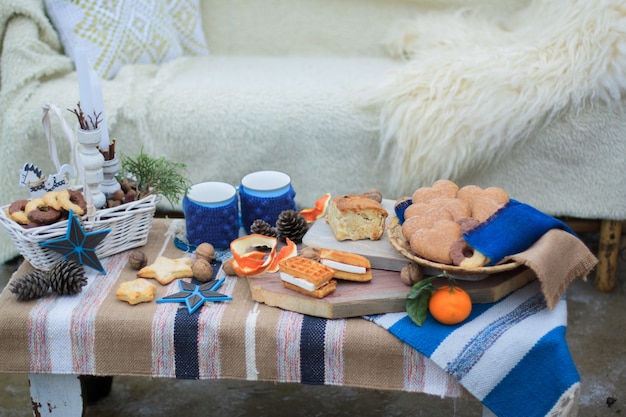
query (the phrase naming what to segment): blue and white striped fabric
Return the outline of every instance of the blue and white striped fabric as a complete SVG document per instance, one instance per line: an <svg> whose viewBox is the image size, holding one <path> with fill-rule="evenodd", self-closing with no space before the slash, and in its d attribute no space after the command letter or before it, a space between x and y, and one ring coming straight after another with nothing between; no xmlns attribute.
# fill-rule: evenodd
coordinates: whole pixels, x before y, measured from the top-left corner
<svg viewBox="0 0 626 417"><path fill-rule="evenodd" d="M535 281L497 302L489 304L475 304L468 320L456 326L441 325L429 315L426 321L421 327L414 324L406 313L392 313L366 317L431 359L460 382L464 387L498 417L562 415L557 410L573 406L573 399L577 400L580 378L569 351L565 337L567 317L566 302L563 297L552 311L548 309L538 281Z"/></svg>

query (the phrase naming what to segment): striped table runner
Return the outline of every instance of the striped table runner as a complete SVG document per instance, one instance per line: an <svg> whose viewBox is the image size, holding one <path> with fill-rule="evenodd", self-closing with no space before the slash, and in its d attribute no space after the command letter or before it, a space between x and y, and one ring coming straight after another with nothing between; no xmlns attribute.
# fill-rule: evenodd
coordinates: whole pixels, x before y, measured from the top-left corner
<svg viewBox="0 0 626 417"><path fill-rule="evenodd" d="M252 300L247 280L229 276L219 291L233 297L232 301L209 303L192 314L179 303L145 303L132 306L115 298L114 293L120 283L135 278L135 271L127 266L128 253L122 253L102 260L106 276L88 269L88 284L81 293L71 296L50 295L38 300L19 303L7 288L0 295L0 373L22 372L105 375L129 375L193 379L232 379L336 385L415 392L454 397L467 396L467 392L453 377L415 349L403 343L379 325L361 318L330 320L308 316L263 305ZM159 254L173 258L189 256L170 243L162 244L168 230L166 221L156 219L151 232L150 243L142 249L151 260ZM163 287L155 281L159 298L179 291L177 282ZM24 265L17 274L27 273L30 266ZM218 278L224 275L220 269Z"/></svg>
<svg viewBox="0 0 626 417"><path fill-rule="evenodd" d="M87 286L77 295L61 297L54 295L28 302L17 302L7 287L0 295L0 372L146 376L191 379L232 379L336 385L415 392L452 397L473 395L498 416L529 416L566 415L576 409L579 392L579 377L565 341L566 319L566 302L563 298L553 310L548 310L537 281L492 304L476 305L468 321L458 326L443 326L430 319L421 327L414 326L404 313L393 313L361 318L328 320L266 306L252 300L247 280L228 276L219 291L232 297L232 301L209 303L192 314L179 303L145 303L134 306L117 300L113 294L120 283L135 278L135 271L127 266L128 253L122 253L103 260L106 276L89 269ZM189 256L167 241L168 222L155 219L149 244L141 249L153 260L159 254L173 258ZM180 291L177 282L162 287L157 282L157 298ZM24 265L17 274L27 273L30 266ZM217 278L225 276L220 269Z"/></svg>

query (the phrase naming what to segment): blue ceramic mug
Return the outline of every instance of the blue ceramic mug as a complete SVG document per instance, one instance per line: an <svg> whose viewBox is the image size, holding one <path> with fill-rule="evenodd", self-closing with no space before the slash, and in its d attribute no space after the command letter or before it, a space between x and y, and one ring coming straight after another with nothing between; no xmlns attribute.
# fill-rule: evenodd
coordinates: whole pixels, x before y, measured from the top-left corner
<svg viewBox="0 0 626 417"><path fill-rule="evenodd" d="M238 210L238 201L236 188L230 184L221 182L202 182L191 186L183 199L183 209L186 227L186 237L188 242L193 245L198 245L207 242L218 248L228 248L231 241L239 237Z"/></svg>
<svg viewBox="0 0 626 417"><path fill-rule="evenodd" d="M250 227L255 220L260 219L265 221L274 227L280 213L286 210L296 210L295 197L295 192L291 184L291 178L287 174L277 171L257 171L244 176L239 187L239 194L241 210L241 219L244 230L250 234Z"/></svg>

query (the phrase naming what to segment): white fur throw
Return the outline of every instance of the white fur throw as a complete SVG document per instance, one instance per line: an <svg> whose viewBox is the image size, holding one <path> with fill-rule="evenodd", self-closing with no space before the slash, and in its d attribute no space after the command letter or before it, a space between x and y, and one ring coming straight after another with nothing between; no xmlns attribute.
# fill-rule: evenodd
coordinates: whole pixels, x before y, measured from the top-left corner
<svg viewBox="0 0 626 417"><path fill-rule="evenodd" d="M390 175L399 190L409 190L441 178L455 179L475 170L484 168L524 141L531 133L566 111L575 111L599 102L617 106L626 89L626 2L622 0L535 0L513 14L494 15L491 8L466 8L457 13L443 12L426 14L400 22L387 38L386 45L391 54L407 58L406 64L390 73L382 83L364 95L367 102L379 111L383 153L398 162Z"/></svg>

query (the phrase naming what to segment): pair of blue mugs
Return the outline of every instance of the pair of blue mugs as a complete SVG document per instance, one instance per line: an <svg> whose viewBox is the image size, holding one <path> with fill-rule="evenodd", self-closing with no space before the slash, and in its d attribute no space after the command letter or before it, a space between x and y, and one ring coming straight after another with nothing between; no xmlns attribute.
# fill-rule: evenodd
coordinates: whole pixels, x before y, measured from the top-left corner
<svg viewBox="0 0 626 417"><path fill-rule="evenodd" d="M199 183L192 185L183 199L183 210L185 218L187 240L192 246L205 242L211 243L215 248L228 248L231 241L239 237L240 228L243 227L246 233L250 233L250 227L255 220L260 219L265 221L274 226L281 212L285 210L296 210L295 195L289 175L279 171L257 171L244 176L238 188L228 183L213 181Z"/></svg>

